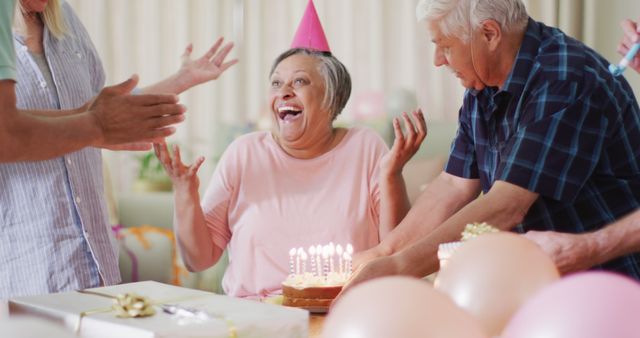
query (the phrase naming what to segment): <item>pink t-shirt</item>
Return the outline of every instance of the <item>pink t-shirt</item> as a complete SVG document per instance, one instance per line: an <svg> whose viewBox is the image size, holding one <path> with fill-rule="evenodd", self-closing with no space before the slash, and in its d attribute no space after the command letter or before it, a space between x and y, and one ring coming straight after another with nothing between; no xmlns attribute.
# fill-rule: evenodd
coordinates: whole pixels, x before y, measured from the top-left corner
<svg viewBox="0 0 640 338"><path fill-rule="evenodd" d="M230 263L223 279L223 288L228 295L240 297L264 297L280 293L282 283L289 271L289 249L333 242L344 245L351 242L356 252L378 244L379 208L380 202L378 182L379 160L389 151L382 139L372 130L352 127L346 134L341 142L331 151L313 159L303 160L291 157L282 150L269 132L256 132L240 137L229 146L222 157L212 178L202 202L205 219L213 240L220 247L228 247Z"/></svg>

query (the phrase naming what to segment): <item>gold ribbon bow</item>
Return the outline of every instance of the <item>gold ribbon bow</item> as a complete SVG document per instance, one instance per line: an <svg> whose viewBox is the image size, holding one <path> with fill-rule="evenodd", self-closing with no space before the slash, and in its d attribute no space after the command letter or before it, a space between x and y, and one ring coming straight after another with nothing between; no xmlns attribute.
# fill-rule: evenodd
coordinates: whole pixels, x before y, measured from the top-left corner
<svg viewBox="0 0 640 338"><path fill-rule="evenodd" d="M116 311L116 316L119 318L139 318L152 316L156 313L152 303L148 298L131 293L117 295L114 301L113 309Z"/></svg>

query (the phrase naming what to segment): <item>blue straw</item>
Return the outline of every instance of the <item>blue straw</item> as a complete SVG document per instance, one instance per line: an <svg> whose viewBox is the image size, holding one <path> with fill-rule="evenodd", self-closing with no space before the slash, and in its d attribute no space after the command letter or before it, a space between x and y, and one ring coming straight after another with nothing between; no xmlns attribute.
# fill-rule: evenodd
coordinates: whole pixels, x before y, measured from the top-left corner
<svg viewBox="0 0 640 338"><path fill-rule="evenodd" d="M632 47L627 53L623 59L621 59L621 60L617 66L612 64L609 65L609 72L615 76L618 76L622 74L628 65L633 59L640 49L640 43L635 43Z"/></svg>

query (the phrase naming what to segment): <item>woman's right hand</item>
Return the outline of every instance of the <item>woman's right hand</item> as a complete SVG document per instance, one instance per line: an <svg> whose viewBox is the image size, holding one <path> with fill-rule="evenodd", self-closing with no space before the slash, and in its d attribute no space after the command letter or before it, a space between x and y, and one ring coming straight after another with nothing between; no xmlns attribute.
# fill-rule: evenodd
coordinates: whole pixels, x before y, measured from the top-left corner
<svg viewBox="0 0 640 338"><path fill-rule="evenodd" d="M427 127L424 115L421 109L412 111L413 121L406 112L403 112L401 117L404 122L407 135L404 135L400 125L400 118L397 117L393 119L393 126L395 139L390 151L380 160L380 167L382 174L386 176L401 175L404 167L409 160L416 154L427 135Z"/></svg>
<svg viewBox="0 0 640 338"><path fill-rule="evenodd" d="M180 148L176 145L173 146L173 156L171 155L165 142L160 143L154 143L153 147L156 155L176 188L193 188L197 189L199 185L199 180L197 174L197 172L204 161L204 157L199 157L194 164L188 166L183 163L180 156Z"/></svg>

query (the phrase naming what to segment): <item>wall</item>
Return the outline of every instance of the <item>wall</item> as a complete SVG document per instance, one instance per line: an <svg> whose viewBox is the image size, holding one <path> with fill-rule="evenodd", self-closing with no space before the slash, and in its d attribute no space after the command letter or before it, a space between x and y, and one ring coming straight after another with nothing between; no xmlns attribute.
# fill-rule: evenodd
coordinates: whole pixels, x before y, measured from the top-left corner
<svg viewBox="0 0 640 338"><path fill-rule="evenodd" d="M200 86L181 96L181 100L189 107L188 118L169 141L181 143L187 160L203 155L208 159L200 171L201 182L207 182L217 158L233 137L259 126L263 128L269 124L267 105L268 73L272 60L288 47L308 0L68 0L87 27L103 59L109 83L120 82L133 73L139 73L144 85L167 76L178 68L180 54L189 41L195 44L194 55L200 55L220 34L235 41L237 46L231 57L238 57L242 61L216 82ZM351 100L339 123L353 123L362 112L367 113L366 104L386 95L386 107L368 107L388 115L393 107L412 105L411 95L417 96L417 105L423 107L429 121L448 123L455 122L464 89L450 72L433 66L433 46L424 27L415 22L415 6L419 0L314 0L334 54L343 61L351 73L354 82ZM621 58L615 52L621 33L619 23L629 12L640 18L640 0L525 0L532 16L551 25L556 25L584 36L584 41L615 63ZM129 191L137 164L132 154L107 153L116 190ZM636 95L640 95L640 75L627 71L626 76L633 85Z"/></svg>

